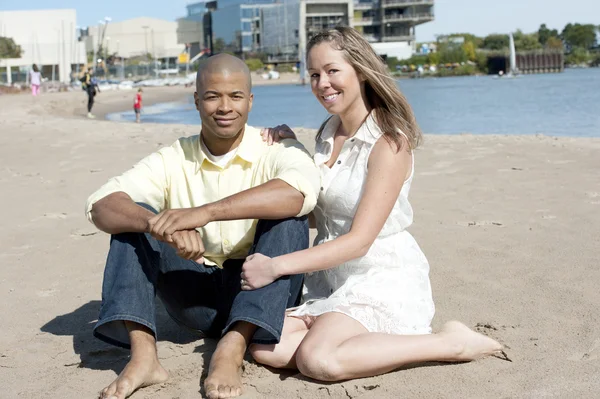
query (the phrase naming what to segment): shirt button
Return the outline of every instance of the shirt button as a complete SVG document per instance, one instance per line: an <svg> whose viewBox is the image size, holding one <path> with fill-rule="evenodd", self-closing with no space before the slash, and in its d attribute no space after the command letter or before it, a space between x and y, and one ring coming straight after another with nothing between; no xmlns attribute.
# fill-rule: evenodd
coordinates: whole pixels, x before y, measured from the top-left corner
<svg viewBox="0 0 600 399"><path fill-rule="evenodd" d="M230 242L226 239L223 241L223 244L227 246L227 244L228 246Z"/></svg>
<svg viewBox="0 0 600 399"><path fill-rule="evenodd" d="M319 189L322 191L325 189L322 187Z"/></svg>
<svg viewBox="0 0 600 399"><path fill-rule="evenodd" d="M352 140L351 138L351 142L354 142L355 141L354 137Z"/></svg>
<svg viewBox="0 0 600 399"><path fill-rule="evenodd" d="M337 164L341 164L341 161L337 161Z"/></svg>

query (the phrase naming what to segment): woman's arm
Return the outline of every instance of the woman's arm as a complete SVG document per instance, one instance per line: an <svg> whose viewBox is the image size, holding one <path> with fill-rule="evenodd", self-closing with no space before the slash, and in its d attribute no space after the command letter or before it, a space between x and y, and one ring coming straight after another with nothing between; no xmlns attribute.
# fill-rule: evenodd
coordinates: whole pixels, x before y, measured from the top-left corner
<svg viewBox="0 0 600 399"><path fill-rule="evenodd" d="M243 267L242 277L244 281L242 289L246 290L259 288L282 276L313 272L332 268L351 260L364 256L367 252L383 227L398 197L405 179L409 174L411 166L412 154L403 149L397 152L383 137L375 145L368 162L368 173L364 192L362 196L350 231L346 234L326 243L301 251L276 257L272 259L259 254L249 256Z"/></svg>

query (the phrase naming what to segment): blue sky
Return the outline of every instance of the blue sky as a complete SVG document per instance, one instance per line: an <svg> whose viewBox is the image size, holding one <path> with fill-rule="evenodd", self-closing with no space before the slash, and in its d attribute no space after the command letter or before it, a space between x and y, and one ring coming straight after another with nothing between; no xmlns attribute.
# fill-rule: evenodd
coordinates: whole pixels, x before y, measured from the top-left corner
<svg viewBox="0 0 600 399"><path fill-rule="evenodd" d="M436 0L435 12L437 20L417 27L417 40L422 41L433 40L437 34L460 32L470 32L481 36L496 32L506 32L520 29L526 32L536 31L541 23L545 23L551 28L562 29L567 22L574 22L600 24L600 0ZM84 26L97 24L98 20L108 16L117 21L143 16L172 20L185 15L185 5L191 1L183 0L56 0L29 0L25 2L16 0L0 0L0 10L12 10L62 8L73 8L77 10L78 24Z"/></svg>

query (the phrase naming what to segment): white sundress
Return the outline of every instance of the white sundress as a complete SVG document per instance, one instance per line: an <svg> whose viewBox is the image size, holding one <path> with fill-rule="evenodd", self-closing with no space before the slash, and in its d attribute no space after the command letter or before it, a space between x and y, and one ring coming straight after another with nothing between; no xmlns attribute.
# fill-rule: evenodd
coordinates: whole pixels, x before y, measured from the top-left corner
<svg viewBox="0 0 600 399"><path fill-rule="evenodd" d="M413 210L407 199L414 173L414 156L413 169L409 178L405 181L398 198L380 233L365 256L347 262L331 269L306 274L303 292L303 304L288 314L295 317L316 316L329 312L341 312L358 321L370 332L379 332L406 335L431 333L430 325L435 311L430 287L428 262L412 235L406 230L413 222ZM349 232L366 182L368 160L373 146L383 134L370 114L354 136L346 141L335 164L330 168L324 164L331 158L335 133L341 123L339 117L335 116L327 123L317 144L314 158L321 171L322 187L315 210L318 234L314 245L325 243Z"/></svg>

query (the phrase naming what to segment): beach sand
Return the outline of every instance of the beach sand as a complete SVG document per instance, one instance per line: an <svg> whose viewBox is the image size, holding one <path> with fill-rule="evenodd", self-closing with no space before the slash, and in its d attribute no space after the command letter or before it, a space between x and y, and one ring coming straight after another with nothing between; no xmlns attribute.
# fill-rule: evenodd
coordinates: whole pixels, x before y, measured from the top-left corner
<svg viewBox="0 0 600 399"><path fill-rule="evenodd" d="M446 321L455 318L503 343L512 362L492 358L466 364L413 367L377 377L332 384L315 383L294 372L276 372L247 360L244 373L245 398L596 398L600 389L600 267L600 139L556 138L541 136L426 135L423 147L416 152L416 174L411 196L416 221L410 229L431 263L431 279L437 310L433 325L435 331ZM3 398L91 398L113 380L127 362L128 352L97 341L91 334L99 309L102 277L109 237L97 231L84 217L85 198L111 176L121 173L147 154L183 136L198 134L199 126L121 123L84 119L85 95L81 92L48 94L35 99L27 95L0 96L0 146L3 222L0 228L0 326L0 378ZM158 316L159 332L158 355L172 377L167 383L137 391L133 398L198 398L201 380L216 342L195 337L177 327L161 309ZM134 92L103 92L98 98L97 113L130 109ZM173 101L191 93L190 88L147 89L144 102ZM313 148L314 131L298 129L299 136L309 149Z"/></svg>

